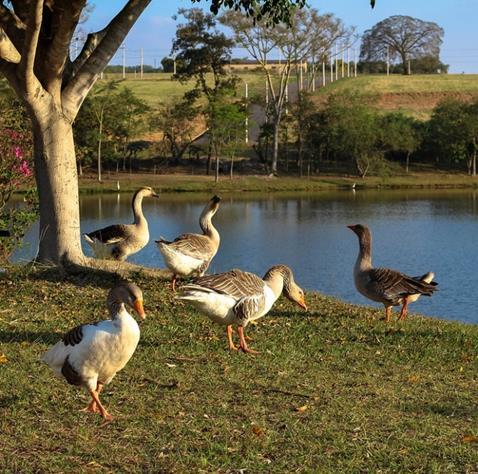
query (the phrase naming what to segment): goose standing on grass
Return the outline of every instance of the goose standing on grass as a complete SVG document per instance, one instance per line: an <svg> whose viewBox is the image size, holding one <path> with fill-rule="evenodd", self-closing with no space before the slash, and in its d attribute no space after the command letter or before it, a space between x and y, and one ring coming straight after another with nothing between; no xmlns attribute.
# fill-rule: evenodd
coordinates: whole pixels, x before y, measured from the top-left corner
<svg viewBox="0 0 478 474"><path fill-rule="evenodd" d="M254 321L268 313L272 306L282 293L290 300L307 310L303 291L295 282L291 269L284 265L277 265L270 268L262 279L254 274L235 269L224 273L204 276L191 283L181 287L178 299L188 301L200 311L204 313L213 321L227 326L228 345L231 350L238 350L232 339L232 324L237 325L237 330L240 340L240 349L247 353L258 353L248 347L244 334L244 329L250 321Z"/></svg>
<svg viewBox="0 0 478 474"><path fill-rule="evenodd" d="M194 234L190 233L182 234L173 241L167 241L162 238L156 242L163 257L166 265L173 275L172 280L172 289L176 292L176 283L177 277L200 276L204 275L211 261L217 252L220 244L220 237L219 233L212 223L212 218L218 210L220 199L218 196L214 196L207 204L200 215L199 224L204 234Z"/></svg>
<svg viewBox="0 0 478 474"><path fill-rule="evenodd" d="M436 289L437 283L432 281L435 275L431 272L419 277L411 277L394 270L386 268L372 268L372 256L371 245L372 239L370 230L364 225L357 224L348 226L358 237L359 241L359 252L354 269L354 279L357 290L363 295L369 299L384 304L386 312L386 322L390 321L393 306L403 305L398 319L404 320L406 317L409 303L416 301L422 295L431 296Z"/></svg>
<svg viewBox="0 0 478 474"><path fill-rule="evenodd" d="M141 187L134 195L132 201L134 220L134 224L119 224L113 225L88 233L83 234L87 242L92 248L97 258L112 259L120 261L124 261L129 256L137 252L147 245L149 238L149 233L148 224L142 210L142 202L144 197L159 197L151 187Z"/></svg>
<svg viewBox="0 0 478 474"><path fill-rule="evenodd" d="M91 324L83 324L67 332L60 341L46 352L41 359L49 365L57 376L64 377L69 384L86 387L93 399L83 411L100 413L106 422L112 420L112 416L108 413L99 400L99 395L104 385L109 383L118 371L122 369L133 355L139 341L140 333L138 325L134 318L127 312L125 305L129 306L137 312L141 319L145 318L143 306L143 296L141 290L132 283L124 282L112 289L108 294L107 303L111 319Z"/></svg>

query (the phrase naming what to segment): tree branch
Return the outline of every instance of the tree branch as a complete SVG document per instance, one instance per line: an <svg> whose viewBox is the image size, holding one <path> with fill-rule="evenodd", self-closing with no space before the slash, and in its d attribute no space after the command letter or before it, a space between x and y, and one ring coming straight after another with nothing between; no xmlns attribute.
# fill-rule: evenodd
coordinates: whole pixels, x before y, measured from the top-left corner
<svg viewBox="0 0 478 474"><path fill-rule="evenodd" d="M108 63L122 42L137 19L152 0L130 0L110 23L106 28L106 32L99 43L80 68L77 74L71 78L70 82L64 89L62 94L63 106L63 111L70 120L74 119L84 99L95 82L98 76Z"/></svg>
<svg viewBox="0 0 478 474"><path fill-rule="evenodd" d="M42 20L43 6L44 0L34 0L31 4L31 13L27 25L26 35L19 66L19 70L25 76L25 90L27 95L33 94L34 87L38 81L34 72L34 68L36 53Z"/></svg>
<svg viewBox="0 0 478 474"><path fill-rule="evenodd" d="M21 58L20 54L4 30L0 27L0 58L11 63L19 63Z"/></svg>
<svg viewBox="0 0 478 474"><path fill-rule="evenodd" d="M17 50L20 50L23 44L25 29L26 31L26 25L16 16L14 12L6 7L2 4L0 7L0 27L2 27L12 42L15 46Z"/></svg>
<svg viewBox="0 0 478 474"><path fill-rule="evenodd" d="M75 0L71 1L65 0L57 0L53 5L52 19L51 24L51 31L50 35L52 39L47 49L45 64L47 66L44 81L44 86L52 95L59 102L61 89L63 72L69 56L69 48L72 36L79 21L81 13L86 3L86 0Z"/></svg>
<svg viewBox="0 0 478 474"><path fill-rule="evenodd" d="M0 58L0 72L7 80L10 85L15 91L19 96L21 92L18 79L16 75L16 66L12 63Z"/></svg>

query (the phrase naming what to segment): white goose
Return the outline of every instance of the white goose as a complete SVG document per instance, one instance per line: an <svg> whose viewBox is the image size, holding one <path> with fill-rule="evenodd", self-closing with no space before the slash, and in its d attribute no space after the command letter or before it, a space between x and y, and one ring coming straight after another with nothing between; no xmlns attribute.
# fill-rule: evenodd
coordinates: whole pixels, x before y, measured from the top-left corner
<svg viewBox="0 0 478 474"><path fill-rule="evenodd" d="M218 196L214 196L207 204L200 215L199 224L204 234L194 234L190 233L182 234L173 241L167 241L162 238L156 242L163 257L166 265L173 274L172 281L172 290L176 291L176 284L177 276L185 277L190 276L202 276L206 271L211 261L216 254L218 250L220 242L220 237L219 233L212 223L212 218L218 210L220 199Z"/></svg>
<svg viewBox="0 0 478 474"><path fill-rule="evenodd" d="M270 268L262 279L254 274L235 269L228 272L200 277L192 283L181 287L178 299L188 301L215 322L227 326L228 345L231 350L238 350L232 339L232 325L236 324L240 342L240 349L247 353L258 353L248 347L244 335L244 329L249 322L266 315L282 293L290 300L296 303L306 310L304 291L295 283L291 269L284 265L277 265Z"/></svg>
<svg viewBox="0 0 478 474"><path fill-rule="evenodd" d="M159 197L151 187L141 187L134 195L132 201L134 220L134 224L119 224L113 225L88 233L83 234L87 242L92 248L97 258L112 259L120 261L124 261L129 256L137 252L147 245L149 238L149 233L148 224L142 210L142 200L146 197Z"/></svg>
<svg viewBox="0 0 478 474"><path fill-rule="evenodd" d="M371 244L372 238L370 230L364 225L359 224L347 226L358 236L359 242L359 252L354 269L354 279L357 290L366 297L374 301L382 303L385 307L386 314L385 318L387 322L391 320L392 306L403 305L398 319L405 319L407 314L408 304L415 301L422 295L431 296L436 289L437 283L432 281L435 273L429 272L419 277L412 277L391 269L385 268L372 268L372 255Z"/></svg>
<svg viewBox="0 0 478 474"><path fill-rule="evenodd" d="M99 412L106 422L112 420L112 416L108 413L99 400L99 395L104 385L109 383L118 371L122 369L133 355L140 338L140 332L137 322L126 310L125 305L133 307L140 317L144 320L143 297L141 290L132 283L124 282L112 289L108 294L107 303L111 319L91 324L83 324L67 332L59 342L52 347L42 356L41 360L48 364L57 376L65 378L69 384L86 387L92 398L92 402L83 410L90 412Z"/></svg>

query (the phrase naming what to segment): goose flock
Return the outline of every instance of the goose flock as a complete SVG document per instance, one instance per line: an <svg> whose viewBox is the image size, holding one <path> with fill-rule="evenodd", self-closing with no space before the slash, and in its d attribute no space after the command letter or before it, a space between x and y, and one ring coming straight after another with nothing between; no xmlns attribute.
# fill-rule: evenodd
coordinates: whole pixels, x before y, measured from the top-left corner
<svg viewBox="0 0 478 474"><path fill-rule="evenodd" d="M156 243L167 267L172 273L171 287L178 300L187 302L214 322L225 326L229 350L253 354L259 354L248 346L244 330L249 323L267 315L281 294L307 311L304 292L295 281L292 270L287 265L277 264L268 269L263 278L251 273L237 269L217 274L204 275L220 246L220 234L211 221L219 208L220 198L215 195L206 205L199 218L202 234L185 233L170 241L160 238ZM127 308L133 309L141 319L145 318L142 291L134 283L123 281L108 292L107 303L110 319L73 328L42 356L41 360L49 365L55 374L73 385L85 387L91 396L91 401L84 411L100 414L107 424L113 418L101 403L99 396L101 391L127 363L134 353L140 338L139 326ZM357 224L348 226L359 238L359 250L353 273L356 290L370 300L384 304L385 310L385 321L390 322L393 306L402 306L398 319L405 320L409 305L423 295L431 296L437 288L433 273L429 272L419 277L411 277L393 269L372 267L371 232L365 225ZM83 235L96 257L124 261L129 256L140 251L149 241L148 224L142 210L143 197L159 197L151 187L142 187L133 196L132 204L134 219L133 224L116 224ZM240 346L234 344L232 326L236 326ZM176 289L177 277L188 280Z"/></svg>

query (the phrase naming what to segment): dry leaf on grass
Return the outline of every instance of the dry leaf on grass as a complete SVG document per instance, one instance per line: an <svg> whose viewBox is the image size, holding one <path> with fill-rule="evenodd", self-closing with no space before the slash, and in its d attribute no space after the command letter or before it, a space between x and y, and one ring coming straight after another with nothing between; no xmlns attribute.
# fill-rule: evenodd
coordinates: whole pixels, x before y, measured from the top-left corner
<svg viewBox="0 0 478 474"><path fill-rule="evenodd" d="M470 434L468 435L463 436L463 442L468 443L474 443L478 442L478 437Z"/></svg>
<svg viewBox="0 0 478 474"><path fill-rule="evenodd" d="M259 427L261 426L253 425L252 428L252 432L257 436L262 436L264 432L263 428Z"/></svg>
<svg viewBox="0 0 478 474"><path fill-rule="evenodd" d="M297 412L304 412L308 409L308 405L302 405L304 406L296 407L295 410Z"/></svg>
<svg viewBox="0 0 478 474"><path fill-rule="evenodd" d="M0 356L0 363L7 363L8 361L8 360L5 354L1 353Z"/></svg>

